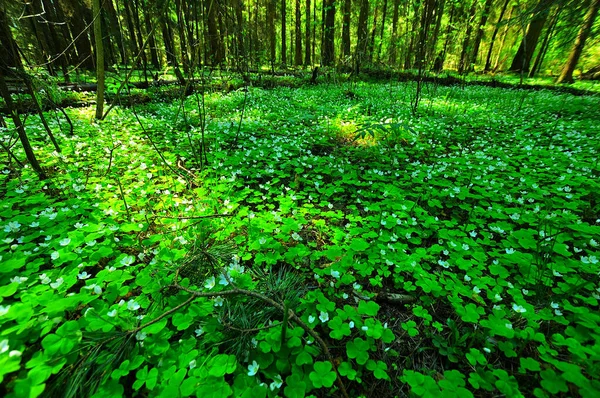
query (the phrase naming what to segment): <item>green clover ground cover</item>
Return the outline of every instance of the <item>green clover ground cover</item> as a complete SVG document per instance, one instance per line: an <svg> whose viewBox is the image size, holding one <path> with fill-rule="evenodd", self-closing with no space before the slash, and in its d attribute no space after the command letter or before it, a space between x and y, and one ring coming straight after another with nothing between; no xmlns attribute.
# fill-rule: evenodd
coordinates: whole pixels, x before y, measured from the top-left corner
<svg viewBox="0 0 600 398"><path fill-rule="evenodd" d="M426 87L419 116L410 116L411 85L360 84L349 87L330 86L206 95L206 142L209 166L199 169L200 120L197 97L189 97L181 110L178 103L151 103L137 109L143 130L130 108L116 109L105 122L91 124L89 110L69 110L77 135L58 134L64 153L51 153L37 118L26 121L37 152L53 178L39 182L29 169L13 169L4 156L0 182L0 392L7 397L64 396L114 396L290 397L342 395L341 383L349 396L597 396L600 386L600 227L599 109L597 98L483 88ZM277 307L242 291L253 291L282 306ZM12 131L3 130L2 140L11 142ZM298 320L282 314L291 308ZM320 341L327 343L331 362Z"/></svg>

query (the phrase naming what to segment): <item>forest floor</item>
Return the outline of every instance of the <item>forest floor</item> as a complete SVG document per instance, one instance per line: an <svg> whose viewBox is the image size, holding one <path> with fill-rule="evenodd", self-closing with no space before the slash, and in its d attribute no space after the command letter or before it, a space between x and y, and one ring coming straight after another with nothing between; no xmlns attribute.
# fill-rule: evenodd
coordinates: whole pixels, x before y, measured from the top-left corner
<svg viewBox="0 0 600 398"><path fill-rule="evenodd" d="M63 152L54 151L37 116L29 115L25 124L35 151L51 178L40 182L30 168L19 168L7 154L0 159L0 396L178 396L218 397L389 396L597 396L600 386L600 164L600 109L598 96L477 86L425 85L417 112L413 113L416 82L323 84L298 88L240 89L226 93L195 93L181 100L166 97L112 111L104 122L93 121L92 107L66 109L75 130L71 136L62 115L46 114ZM11 129L1 131L0 138L20 159L25 158Z"/></svg>

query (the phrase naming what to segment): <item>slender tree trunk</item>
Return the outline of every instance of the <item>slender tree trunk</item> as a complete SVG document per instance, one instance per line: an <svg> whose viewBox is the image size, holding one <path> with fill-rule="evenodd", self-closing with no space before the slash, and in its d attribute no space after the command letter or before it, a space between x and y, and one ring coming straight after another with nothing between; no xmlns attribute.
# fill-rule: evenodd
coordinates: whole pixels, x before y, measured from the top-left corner
<svg viewBox="0 0 600 398"><path fill-rule="evenodd" d="M425 0L422 5L422 9L419 34L415 62L415 67L420 70L424 69L426 67L426 63L429 57L427 53L429 47L428 44L430 35L431 25L432 25L435 8L435 0Z"/></svg>
<svg viewBox="0 0 600 398"><path fill-rule="evenodd" d="M275 19L275 11L276 5L275 0L267 0L266 18L267 26L267 33L269 40L269 49L270 61L272 68L276 60L276 44Z"/></svg>
<svg viewBox="0 0 600 398"><path fill-rule="evenodd" d="M533 65L529 73L528 77L532 78L539 72L549 45L550 41L554 35L556 25L558 21L558 17L562 9L562 5L559 5L551 18L550 22L546 30L542 43L535 60Z"/></svg>
<svg viewBox="0 0 600 398"><path fill-rule="evenodd" d="M139 52L138 44L136 38L134 23L132 16L131 5L131 0L122 0L124 8L125 14L125 19L129 33L129 36L132 54L132 58L135 58ZM167 45L165 42L165 48Z"/></svg>
<svg viewBox="0 0 600 398"><path fill-rule="evenodd" d="M398 30L399 8L400 0L394 0L393 8L392 27L392 33L389 50L389 62L392 67L396 65L397 59L398 37Z"/></svg>
<svg viewBox="0 0 600 398"><path fill-rule="evenodd" d="M375 7L373 19L373 24L371 28L370 37L368 41L367 50L367 55L369 63L373 64L374 57L374 53L375 39L377 27L379 12L379 7L376 1L375 3Z"/></svg>
<svg viewBox="0 0 600 398"><path fill-rule="evenodd" d="M377 50L375 56L376 62L379 62L383 43L384 41L385 23L386 21L388 4L388 0L384 0L382 13L382 17L379 38L379 43L377 43Z"/></svg>
<svg viewBox="0 0 600 398"><path fill-rule="evenodd" d="M568 59L560 75L557 80L557 83L573 83L573 73L579 60L592 27L593 26L600 7L600 0L593 0L584 18L583 23L580 29Z"/></svg>
<svg viewBox="0 0 600 398"><path fill-rule="evenodd" d="M448 51L449 46L453 36L453 32L456 30L454 24L454 20L456 13L457 9L455 4L451 2L451 7L450 12L448 26L447 24L445 35L445 40L441 55L440 54L439 60L435 63L438 63L438 68L435 68L438 72L444 69L443 68Z"/></svg>
<svg viewBox="0 0 600 398"><path fill-rule="evenodd" d="M499 48L497 52L496 58L494 64L493 70L495 71L499 68L500 57L505 44L509 29L509 25L507 24L504 28L504 29L502 33L502 37ZM507 20L510 20L515 9L513 6L510 10Z"/></svg>
<svg viewBox="0 0 600 398"><path fill-rule="evenodd" d="M104 86L105 82L104 69L104 49L102 37L102 33L100 13L101 13L100 0L93 0L92 4L93 6L93 14L95 18L93 26L96 46L96 70L97 80L96 103L96 110L95 115L96 119L101 119L103 115L104 97Z"/></svg>
<svg viewBox="0 0 600 398"><path fill-rule="evenodd" d="M223 53L220 41L219 31L217 26L218 22L217 17L217 7L216 0L205 0L205 6L206 10L205 15L206 22L208 29L208 39L210 51L209 61L212 66L221 64L223 60Z"/></svg>
<svg viewBox="0 0 600 398"><path fill-rule="evenodd" d="M436 7L434 8L434 12L435 26L430 38L428 41L428 52L430 60L434 56L436 49L439 37L439 32L441 28L441 24L444 12L445 4L445 0L439 0Z"/></svg>
<svg viewBox="0 0 600 398"><path fill-rule="evenodd" d="M329 66L333 64L335 59L335 45L334 41L335 35L335 15L336 9L335 4L335 0L324 0L323 4L325 17L323 27L324 27L322 47L322 66Z"/></svg>
<svg viewBox="0 0 600 398"><path fill-rule="evenodd" d="M469 70L471 61L469 48L470 46L470 41L473 28L473 21L476 12L477 0L474 0L469 11L467 21L465 37L464 36L463 42L459 64L458 71L461 75L464 71Z"/></svg>
<svg viewBox="0 0 600 398"><path fill-rule="evenodd" d="M485 73L491 70L491 59L496 37L498 33L500 28L500 24L503 19L505 13L510 2L510 0L505 0L502 7L497 21L495 25L488 50L484 70Z"/></svg>
<svg viewBox="0 0 600 398"><path fill-rule="evenodd" d="M534 53L540 36L549 14L549 8L552 3L552 0L540 0L536 8L535 15L528 27L527 32L521 43L509 69L510 71L521 72L527 74L530 68L530 63Z"/></svg>
<svg viewBox="0 0 600 398"><path fill-rule="evenodd" d="M365 61L366 61L368 44L368 16L370 8L368 0L360 0L360 8L357 29L356 63L355 67L356 69L357 74Z"/></svg>
<svg viewBox="0 0 600 398"><path fill-rule="evenodd" d="M154 32L152 32L151 12L151 6L150 1L146 0L144 13L144 21L146 28L146 32L151 32L148 44L150 51L151 58L151 62L154 67L158 69L161 67L161 63L158 54L156 41Z"/></svg>
<svg viewBox="0 0 600 398"><path fill-rule="evenodd" d="M297 66L302 64L302 35L301 28L302 24L301 17L302 16L301 9L301 0L296 0L295 7L295 55L294 64Z"/></svg>
<svg viewBox="0 0 600 398"><path fill-rule="evenodd" d="M287 44L286 39L287 41L286 24L287 17L286 10L286 0L281 0L281 41L282 39L281 48L281 62L284 67L287 62Z"/></svg>
<svg viewBox="0 0 600 398"><path fill-rule="evenodd" d="M127 58L124 51L124 45L120 28L115 8L112 0L104 0L101 4L105 11L108 19L108 29L115 42L114 44L117 46L121 61L121 63L126 63Z"/></svg>
<svg viewBox="0 0 600 398"><path fill-rule="evenodd" d="M351 0L344 0L343 7L342 33L342 39L341 52L342 58L350 57L351 52L351 40L350 36L351 14Z"/></svg>
<svg viewBox="0 0 600 398"><path fill-rule="evenodd" d="M80 0L65 0L69 8L73 14L69 14L68 24L72 31L74 38L75 49L77 50L77 64L82 67L88 69L92 69L94 65L94 62L92 54L92 45L88 34L87 33L87 24L91 23L92 17L90 10Z"/></svg>
<svg viewBox="0 0 600 398"><path fill-rule="evenodd" d="M472 53L470 59L473 66L477 62L477 58L479 53L480 46L484 33L484 29L487 23L493 0L486 0L479 22L476 35L474 40ZM472 70L471 66L468 70Z"/></svg>
<svg viewBox="0 0 600 398"><path fill-rule="evenodd" d="M312 65L311 58L311 0L306 0L305 23L305 65L310 66Z"/></svg>

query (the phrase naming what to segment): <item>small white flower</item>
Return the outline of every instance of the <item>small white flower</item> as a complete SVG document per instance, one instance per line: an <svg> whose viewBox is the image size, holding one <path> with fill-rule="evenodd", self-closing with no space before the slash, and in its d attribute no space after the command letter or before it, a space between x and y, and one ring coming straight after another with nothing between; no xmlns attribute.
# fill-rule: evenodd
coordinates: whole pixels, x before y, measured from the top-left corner
<svg viewBox="0 0 600 398"><path fill-rule="evenodd" d="M557 277L562 277L563 275L559 272L555 270L552 271L554 276Z"/></svg>
<svg viewBox="0 0 600 398"><path fill-rule="evenodd" d="M223 298L219 296L220 297L215 297L213 301L214 301L214 305L215 307L219 306L223 306L224 302L224 300Z"/></svg>
<svg viewBox="0 0 600 398"><path fill-rule="evenodd" d="M50 284L50 286L54 289L56 289L63 284L64 280L63 278L58 278L55 282Z"/></svg>
<svg viewBox="0 0 600 398"><path fill-rule="evenodd" d="M189 363L189 368L192 369L196 367L196 360L191 360Z"/></svg>
<svg viewBox="0 0 600 398"><path fill-rule="evenodd" d="M12 232L18 232L21 226L21 224L20 223L16 221L11 221L13 222L9 222L7 226L5 226L4 231L9 233Z"/></svg>
<svg viewBox="0 0 600 398"><path fill-rule="evenodd" d="M328 321L329 319L329 314L327 312L323 311L321 311L319 317L320 321L324 323Z"/></svg>
<svg viewBox="0 0 600 398"><path fill-rule="evenodd" d="M59 252L55 251L51 253L51 259L53 260L57 260L60 256Z"/></svg>
<svg viewBox="0 0 600 398"><path fill-rule="evenodd" d="M496 301L502 301L502 296L501 298L500 294L496 293L498 294L495 294L495 297L494 297Z"/></svg>
<svg viewBox="0 0 600 398"><path fill-rule="evenodd" d="M259 367L258 363L254 360L248 367L248 376L255 376L257 373L259 369Z"/></svg>
<svg viewBox="0 0 600 398"><path fill-rule="evenodd" d="M505 327L509 329L513 329L513 325L511 323L507 323L506 322Z"/></svg>
<svg viewBox="0 0 600 398"><path fill-rule="evenodd" d="M22 354L23 353L17 350L13 350L9 352L9 357L20 357Z"/></svg>
<svg viewBox="0 0 600 398"><path fill-rule="evenodd" d="M505 251L506 249L506 254L511 254L515 253L515 250L512 248L506 248Z"/></svg>
<svg viewBox="0 0 600 398"><path fill-rule="evenodd" d="M136 335L136 339L139 341L143 341L147 336L147 334L146 332L138 331Z"/></svg>
<svg viewBox="0 0 600 398"><path fill-rule="evenodd" d="M107 316L111 317L115 317L117 314L117 309L113 309L113 310L108 312L107 315Z"/></svg>
<svg viewBox="0 0 600 398"><path fill-rule="evenodd" d="M361 330L366 331L368 330L368 326L363 326L362 325Z"/></svg>
<svg viewBox="0 0 600 398"><path fill-rule="evenodd" d="M308 318L308 322L312 324L316 319L316 317L312 315L311 314Z"/></svg>
<svg viewBox="0 0 600 398"><path fill-rule="evenodd" d="M475 287L474 285L473 290L476 294L478 294L482 291L476 286Z"/></svg>
<svg viewBox="0 0 600 398"><path fill-rule="evenodd" d="M353 289L355 290L359 290L361 289L361 285L355 282L353 285Z"/></svg>
<svg viewBox="0 0 600 398"><path fill-rule="evenodd" d="M132 265L135 261L135 257L130 255L129 256L125 256L125 257L121 259L120 264L124 266L128 266Z"/></svg>
<svg viewBox="0 0 600 398"><path fill-rule="evenodd" d="M340 272L338 271L331 270L331 274L333 278L339 279L340 277Z"/></svg>
<svg viewBox="0 0 600 398"><path fill-rule="evenodd" d="M196 337L197 337L201 336L204 332L203 328L204 327L200 326L195 330Z"/></svg>
<svg viewBox="0 0 600 398"><path fill-rule="evenodd" d="M297 241L301 241L302 239L302 238L298 233L294 232L292 235L292 238Z"/></svg>
<svg viewBox="0 0 600 398"><path fill-rule="evenodd" d="M262 237L259 239L259 243L262 245L264 245L267 241L268 240L264 237Z"/></svg>
<svg viewBox="0 0 600 398"><path fill-rule="evenodd" d="M470 230L469 235L474 238L477 236L477 232L475 231L471 231Z"/></svg>
<svg viewBox="0 0 600 398"><path fill-rule="evenodd" d="M354 328L355 324L354 321L350 321L349 324L349 326L351 329Z"/></svg>
<svg viewBox="0 0 600 398"><path fill-rule="evenodd" d="M0 316L3 316L7 314L10 309L11 306L10 305L4 306L0 305Z"/></svg>
<svg viewBox="0 0 600 398"><path fill-rule="evenodd" d="M529 291L528 290L523 288L522 291L522 292L524 295L528 295Z"/></svg>
<svg viewBox="0 0 600 398"><path fill-rule="evenodd" d="M468 251L470 247L469 246L468 244L463 244L462 246L463 250Z"/></svg>
<svg viewBox="0 0 600 398"><path fill-rule="evenodd" d="M594 239L590 239L590 245L595 247L598 246L598 242Z"/></svg>
<svg viewBox="0 0 600 398"><path fill-rule="evenodd" d="M525 313L526 311L526 310L523 306L515 304L514 302L512 307L515 312L521 313Z"/></svg>
<svg viewBox="0 0 600 398"><path fill-rule="evenodd" d="M219 284L225 286L227 286L229 283L228 278L224 275L226 274L220 274L219 277Z"/></svg>
<svg viewBox="0 0 600 398"><path fill-rule="evenodd" d="M26 277L22 277L16 276L12 278L11 277L11 282L20 284L26 281L27 281L28 278ZM1 256L0 259L1 261Z"/></svg>
<svg viewBox="0 0 600 398"><path fill-rule="evenodd" d="M92 276L85 271L82 271L84 272L78 274L78 279L83 280L87 279L91 277Z"/></svg>
<svg viewBox="0 0 600 398"><path fill-rule="evenodd" d="M487 353L491 353L491 350L489 348L485 347L482 349Z"/></svg>
<svg viewBox="0 0 600 398"><path fill-rule="evenodd" d="M127 302L127 309L131 311L135 311L141 308L140 306L135 300L131 299Z"/></svg>
<svg viewBox="0 0 600 398"><path fill-rule="evenodd" d="M5 339L1 341L0 342L0 354L1 354L9 350L9 346L8 341L9 340Z"/></svg>
<svg viewBox="0 0 600 398"><path fill-rule="evenodd" d="M469 282L473 279L467 274L465 274L464 279L466 282Z"/></svg>
<svg viewBox="0 0 600 398"><path fill-rule="evenodd" d="M274 380L270 385L269 387L271 391L273 391L281 387L283 383L283 381L280 375L278 373L274 378Z"/></svg>
<svg viewBox="0 0 600 398"><path fill-rule="evenodd" d="M559 308L559 304L554 302L551 302L551 306L553 309L557 309Z"/></svg>
<svg viewBox="0 0 600 398"><path fill-rule="evenodd" d="M71 239L67 238L62 239L59 243L60 245L61 246L68 246L71 241Z"/></svg>
<svg viewBox="0 0 600 398"><path fill-rule="evenodd" d="M206 280L204 286L206 289L210 290L214 288L216 283L215 277L213 276L212 276Z"/></svg>

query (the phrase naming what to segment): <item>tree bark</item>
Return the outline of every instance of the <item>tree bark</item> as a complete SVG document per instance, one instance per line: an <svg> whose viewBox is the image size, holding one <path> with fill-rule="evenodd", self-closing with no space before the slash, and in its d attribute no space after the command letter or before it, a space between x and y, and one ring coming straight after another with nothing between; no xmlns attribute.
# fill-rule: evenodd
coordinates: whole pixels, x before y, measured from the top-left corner
<svg viewBox="0 0 600 398"><path fill-rule="evenodd" d="M596 17L600 8L600 0L593 0L584 18L583 24L580 29L568 59L560 75L557 80L557 83L573 83L573 73L578 62Z"/></svg>
<svg viewBox="0 0 600 398"><path fill-rule="evenodd" d="M297 66L302 64L302 36L301 25L302 27L301 20L301 0L296 0L295 5L295 53L294 64Z"/></svg>
<svg viewBox="0 0 600 398"><path fill-rule="evenodd" d="M398 37L398 30L399 8L400 0L394 0L393 8L392 27L392 34L389 49L389 62L392 67L396 65L397 59Z"/></svg>
<svg viewBox="0 0 600 398"><path fill-rule="evenodd" d="M540 69L547 51L550 41L554 35L556 25L558 21L558 17L562 9L562 5L559 5L551 18L550 22L547 28L539 51L537 55L534 63L529 73L528 77L534 77L536 73L538 73Z"/></svg>
<svg viewBox="0 0 600 398"><path fill-rule="evenodd" d="M275 11L276 5L275 0L267 0L266 16L267 28L267 34L269 42L269 49L270 61L272 68L276 60L276 44L275 19Z"/></svg>
<svg viewBox="0 0 600 398"><path fill-rule="evenodd" d="M536 8L534 16L530 23L525 36L522 40L517 52L508 71L528 73L530 67L530 63L532 58L540 36L549 14L549 7L552 3L552 0L540 0Z"/></svg>
<svg viewBox="0 0 600 398"><path fill-rule="evenodd" d="M286 21L287 17L286 10L286 0L281 0L281 41L282 39L281 48L281 62L284 67L287 62L287 44Z"/></svg>
<svg viewBox="0 0 600 398"><path fill-rule="evenodd" d="M498 33L500 29L500 24L503 18L509 4L511 0L505 0L500 12L499 16L494 28L489 47L484 68L484 72L487 72L491 70L491 59L495 41Z"/></svg>
<svg viewBox="0 0 600 398"><path fill-rule="evenodd" d="M350 36L351 14L351 0L344 0L343 7L342 33L341 54L343 58L349 57L351 54L351 41Z"/></svg>
<svg viewBox="0 0 600 398"><path fill-rule="evenodd" d="M360 8L357 29L356 63L355 67L358 74L359 68L362 67L367 55L368 35L368 16L370 7L369 4L369 0L360 0Z"/></svg>
<svg viewBox="0 0 600 398"><path fill-rule="evenodd" d="M311 0L306 0L305 23L305 65L310 66L312 65L311 58Z"/></svg>
<svg viewBox="0 0 600 398"><path fill-rule="evenodd" d="M473 21L476 12L477 0L474 0L469 11L468 16L466 23L466 32L464 37L458 69L459 74L462 74L464 71L469 69L471 61L469 49L470 45L470 41L473 28Z"/></svg>
<svg viewBox="0 0 600 398"><path fill-rule="evenodd" d="M93 0L93 14L95 18L93 26L96 48L96 71L98 88L96 92L96 111L95 115L96 119L101 119L103 115L104 95L104 86L105 82L104 69L104 49L102 37L101 20L100 13L101 15L100 0Z"/></svg>
<svg viewBox="0 0 600 398"><path fill-rule="evenodd" d="M324 0L323 4L325 17L323 25L324 29L324 33L322 47L322 66L329 66L334 63L335 55L335 45L334 41L335 33L335 13L336 9L335 4L335 0Z"/></svg>
<svg viewBox="0 0 600 398"><path fill-rule="evenodd" d="M479 22L476 35L474 40L472 53L470 59L473 66L477 62L477 58L479 54L480 45L484 34L484 29L486 24L489 17L490 12L493 0L486 0ZM468 70L473 70L470 66Z"/></svg>

